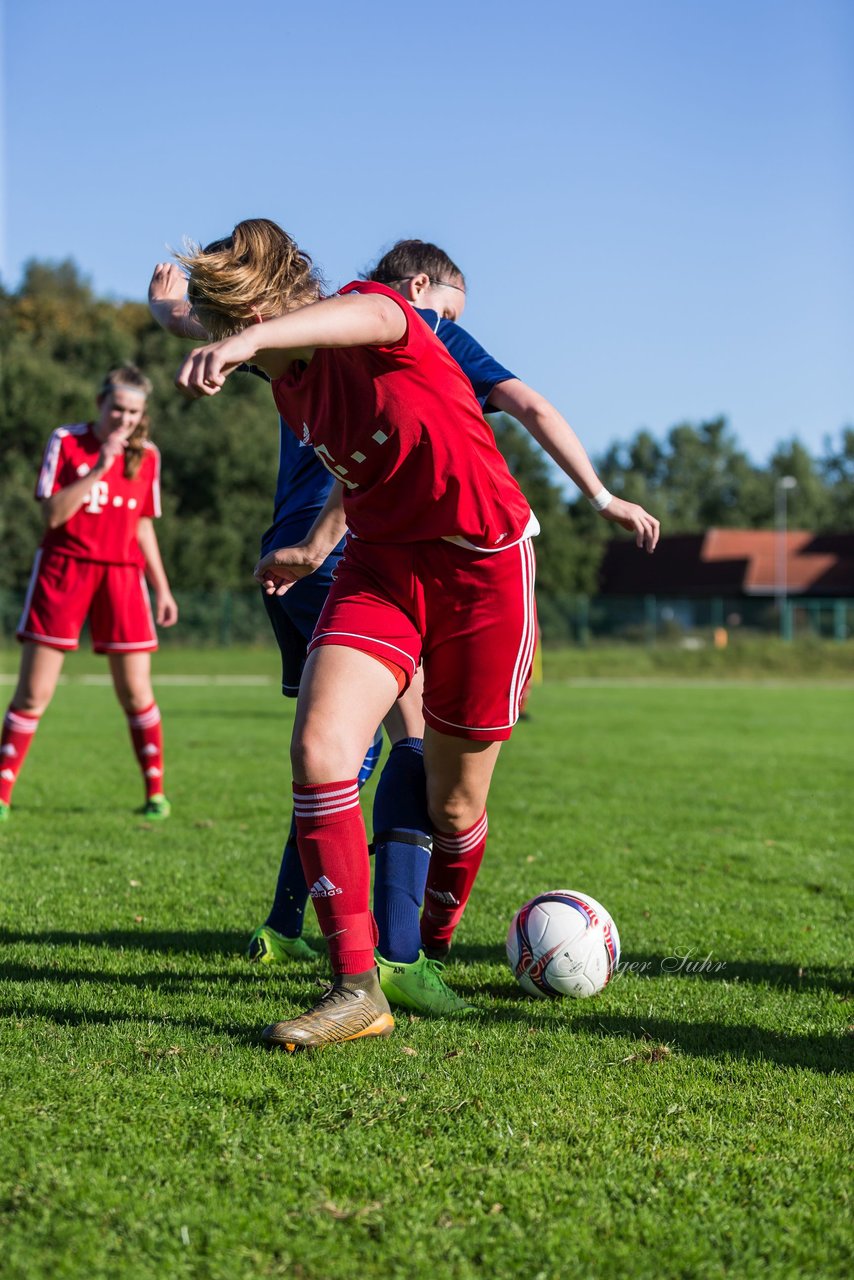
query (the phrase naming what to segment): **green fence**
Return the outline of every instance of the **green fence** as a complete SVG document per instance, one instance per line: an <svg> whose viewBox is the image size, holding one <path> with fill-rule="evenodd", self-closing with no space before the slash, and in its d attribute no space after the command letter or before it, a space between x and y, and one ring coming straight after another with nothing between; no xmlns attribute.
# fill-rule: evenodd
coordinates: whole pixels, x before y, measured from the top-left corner
<svg viewBox="0 0 854 1280"><path fill-rule="evenodd" d="M601 641L692 646L716 641L720 644L740 634L775 635L790 639L812 636L842 641L854 635L854 599L787 598L782 614L773 599L712 597L703 599L646 595L634 597L576 596L538 600L543 637L546 643L588 645ZM177 591L181 619L176 627L159 632L161 647L188 645L213 647L274 644L272 634L259 591L251 587L245 590ZM0 640L11 644L24 598L13 592L0 591Z"/></svg>
<svg viewBox="0 0 854 1280"><path fill-rule="evenodd" d="M725 597L692 598L647 595L630 597L606 596L576 596L562 600L547 600L540 603L541 620L546 639L566 639L581 645L601 640L646 643L696 643L715 638L721 643L739 634L776 635L789 639L812 636L843 641L854 634L854 599L834 599L787 597L782 607L773 599L756 597L729 598Z"/></svg>

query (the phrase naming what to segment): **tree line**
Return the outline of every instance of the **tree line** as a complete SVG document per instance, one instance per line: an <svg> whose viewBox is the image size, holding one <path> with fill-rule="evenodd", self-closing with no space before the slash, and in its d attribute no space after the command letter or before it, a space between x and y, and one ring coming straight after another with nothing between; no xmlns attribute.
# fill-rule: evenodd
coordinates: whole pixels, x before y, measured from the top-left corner
<svg viewBox="0 0 854 1280"><path fill-rule="evenodd" d="M271 521L278 457L276 418L267 387L253 377L231 378L220 396L200 403L180 399L172 383L183 346L157 327L144 304L98 299L73 263L29 263L17 292L0 291L0 400L3 428L0 438L0 589L23 593L42 528L32 492L44 445L55 426L93 418L95 390L106 370L129 360L138 364L155 383L150 405L152 436L163 454L163 516L157 532L175 591L249 588L261 534ZM789 506L793 525L818 531L854 529L854 428L845 428L816 459L796 440L779 445L766 467L751 462L722 418L700 424L680 423L661 442L642 429L629 442L614 444L595 462L605 485L657 513L667 533L698 531L711 526L759 528L773 526L775 485L780 476L791 475L799 482ZM557 623L561 603L577 593L593 593L605 543L615 532L581 500L568 501L554 467L514 420L498 414L492 421L498 443L539 518L543 530L538 542L538 596L546 632Z"/></svg>

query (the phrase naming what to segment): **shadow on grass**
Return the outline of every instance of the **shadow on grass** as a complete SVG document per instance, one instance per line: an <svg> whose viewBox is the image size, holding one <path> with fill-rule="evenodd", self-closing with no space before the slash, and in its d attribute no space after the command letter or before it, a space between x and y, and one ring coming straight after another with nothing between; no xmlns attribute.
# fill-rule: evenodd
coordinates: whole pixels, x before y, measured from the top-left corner
<svg viewBox="0 0 854 1280"><path fill-rule="evenodd" d="M850 1044L842 1035L790 1035L750 1025L725 1025L707 1022L692 1023L667 1019L625 1017L618 1015L592 1013L590 1017L574 1021L573 1030L600 1037L631 1036L648 1044L664 1044L674 1051L698 1057L719 1059L729 1057L773 1062L778 1066L810 1069L825 1074L846 1074L852 1071Z"/></svg>
<svg viewBox="0 0 854 1280"><path fill-rule="evenodd" d="M58 1026L81 1027L92 1025L111 1027L121 1025L139 1028L140 1032L154 1024L165 1029L180 1028L213 1032L241 1045L264 1048L260 1039L261 1023L241 1024L231 1020L225 1022L200 1016L182 1017L115 1011L92 1010L76 1011L28 998L20 1004L0 1004L0 1017L19 1018L44 1018Z"/></svg>
<svg viewBox="0 0 854 1280"><path fill-rule="evenodd" d="M518 1002L518 989L494 994L516 1000L515 1005L482 1010L465 1025L473 1026L477 1023L514 1023L523 1025L526 1032L557 1036L585 1036L633 1041L631 1052L627 1054L624 1045L615 1048L615 1065L629 1064L644 1059L647 1052L663 1044L671 1053L715 1060L742 1059L770 1062L779 1066L814 1070L823 1074L849 1075L853 1070L850 1041L844 1034L792 1035L753 1025L700 1021L695 1022L598 1012L593 1001L547 1002L525 997ZM464 991L459 983L454 988L461 994L479 994Z"/></svg>
<svg viewBox="0 0 854 1280"><path fill-rule="evenodd" d="M820 965L803 967L792 964L738 959L722 960L715 958L707 960L692 953L677 955L622 953L620 964L621 975L614 981L622 980L622 976L651 980L673 980L741 984L762 984L793 991L827 990L842 995L854 995L854 980L849 970ZM463 965L480 963L507 964L503 947L463 943L454 946L449 963L449 973L459 972L460 982L452 978L452 985L466 987ZM512 982L508 981L502 994L514 991ZM475 991L477 987L469 985L468 990Z"/></svg>
<svg viewBox="0 0 854 1280"><path fill-rule="evenodd" d="M459 994L491 995L512 1005L481 1009L476 1023L517 1023L562 1035L580 1035L665 1044L676 1053L712 1059L750 1059L830 1074L851 1072L850 1042L841 1035L792 1035L751 1025L701 1021L694 1022L610 1013L595 1002L542 1002L523 997L510 976L491 984L487 993L481 984L466 982L464 963L502 960L500 948L463 943L454 952L460 962L449 976ZM56 946L85 944L103 947L105 952L125 950L238 958L247 940L244 931L148 931L110 930L88 933L55 930L27 931L0 928L0 943L45 943ZM118 984L180 993L196 982L244 981L257 991L258 973L247 968L244 974L217 972L177 974L155 970L132 974L8 961L0 967L0 974L11 980L68 983ZM205 1028L243 1045L258 1045L259 1027L204 1018L94 1010L78 1012L25 997L21 1003L0 1008L0 1013L45 1017L60 1025L112 1024L117 1023ZM801 972L796 966L738 960L717 971L697 974L694 981L721 980L768 983L788 990L821 989L846 992L850 989L837 970ZM660 968L665 956L627 957L630 963L649 965L642 972L647 978L679 976ZM318 972L311 966L298 965L275 973L300 988ZM281 989L269 996L281 1005L300 1001L296 989L284 999ZM625 1058L627 1065L643 1056L642 1052ZM623 1046L615 1050L620 1065ZM566 1018L555 1014L565 1008Z"/></svg>
<svg viewBox="0 0 854 1280"><path fill-rule="evenodd" d="M462 942L456 943L455 941L448 964L452 968L460 964L497 963L506 964L506 955L503 943L497 944L483 944Z"/></svg>
<svg viewBox="0 0 854 1280"><path fill-rule="evenodd" d="M629 953L621 956L620 968L623 972L648 979L693 978L698 981L755 984L764 984L793 991L816 990L829 990L839 994L848 995L854 992L851 973L845 969L819 965L814 967L745 959L720 960L691 954L677 955L642 955Z"/></svg>
<svg viewBox="0 0 854 1280"><path fill-rule="evenodd" d="M0 945L18 943L50 944L54 946L81 945L100 946L114 950L139 950L170 954L220 955L230 958L241 957L245 951L249 936L248 930L192 930L184 931L110 930L83 932L59 930L29 931L0 928Z"/></svg>
<svg viewBox="0 0 854 1280"><path fill-rule="evenodd" d="M241 985L249 992L263 991L273 980L275 995L280 996L283 982L292 985L301 984L325 973L322 966L295 962L286 969L282 967L274 971L257 966L245 965L236 973L230 970L177 972L158 970L119 972L104 969L32 964L25 962L8 961L0 963L0 978L12 982L68 984L91 984L95 986L127 986L162 994L190 994L200 985L209 990L217 985L234 989Z"/></svg>

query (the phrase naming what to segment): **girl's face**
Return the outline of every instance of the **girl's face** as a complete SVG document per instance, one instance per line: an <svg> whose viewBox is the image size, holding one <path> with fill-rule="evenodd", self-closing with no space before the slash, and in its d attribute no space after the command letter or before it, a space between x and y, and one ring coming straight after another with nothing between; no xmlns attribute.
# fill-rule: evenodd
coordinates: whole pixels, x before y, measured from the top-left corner
<svg viewBox="0 0 854 1280"><path fill-rule="evenodd" d="M134 388L119 386L114 388L98 401L100 413L94 429L95 436L102 442L110 435L119 434L121 439L127 440L139 424L146 410L146 397L143 392Z"/></svg>
<svg viewBox="0 0 854 1280"><path fill-rule="evenodd" d="M465 286L461 277L450 274L446 280L433 280L424 273L399 283L406 287L399 290L417 307L434 311L442 318L458 322L464 311L466 300Z"/></svg>

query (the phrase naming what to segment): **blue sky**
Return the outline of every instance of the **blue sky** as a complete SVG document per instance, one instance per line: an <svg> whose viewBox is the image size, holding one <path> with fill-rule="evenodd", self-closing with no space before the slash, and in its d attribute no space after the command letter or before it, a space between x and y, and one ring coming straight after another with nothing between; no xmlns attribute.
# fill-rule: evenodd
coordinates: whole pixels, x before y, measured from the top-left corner
<svg viewBox="0 0 854 1280"><path fill-rule="evenodd" d="M248 215L276 217L314 256L332 285L350 279L402 235L442 243L468 276L470 297L463 323L497 358L559 405L593 453L645 426L661 437L673 423L726 414L743 447L763 462L778 442L798 435L814 454L854 416L854 6L846 0L529 0L459 0L415 7L335 0L309 7L278 0L126 3L122 0L16 0L4 10L4 222L0 277L14 289L26 259L74 259L100 293L143 299L152 266L186 235L206 242Z"/></svg>

